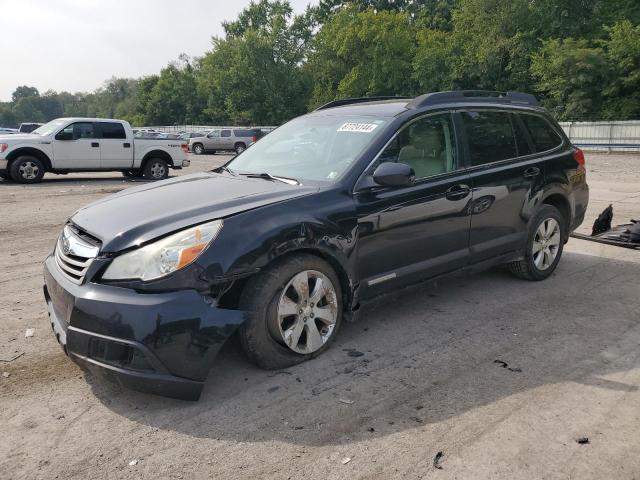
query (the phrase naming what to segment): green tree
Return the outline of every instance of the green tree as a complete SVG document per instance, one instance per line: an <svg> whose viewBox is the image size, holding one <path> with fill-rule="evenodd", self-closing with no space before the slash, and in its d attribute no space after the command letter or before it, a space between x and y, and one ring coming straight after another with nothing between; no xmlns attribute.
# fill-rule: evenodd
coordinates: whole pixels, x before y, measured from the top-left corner
<svg viewBox="0 0 640 480"><path fill-rule="evenodd" d="M33 87L25 86L18 86L12 95L12 102L16 102L22 98L37 97L39 96L39 92L37 88Z"/></svg>
<svg viewBox="0 0 640 480"><path fill-rule="evenodd" d="M349 7L340 10L334 14L318 33L315 40L315 50L309 61L309 71L315 81L311 102L312 107L337 98L385 95L405 95L416 91L412 75L412 64L415 52L415 43L416 29L408 14L401 12L365 10L361 11L354 7Z"/></svg>

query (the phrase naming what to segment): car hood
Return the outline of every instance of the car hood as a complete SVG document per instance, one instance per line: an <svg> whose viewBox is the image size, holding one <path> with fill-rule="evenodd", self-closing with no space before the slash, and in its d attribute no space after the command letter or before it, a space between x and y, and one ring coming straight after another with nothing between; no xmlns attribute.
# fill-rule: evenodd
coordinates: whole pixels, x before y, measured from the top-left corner
<svg viewBox="0 0 640 480"><path fill-rule="evenodd" d="M28 140L35 140L44 139L40 135L32 134L17 133L15 134L0 134L0 141L4 142L7 141L12 141L16 142Z"/></svg>
<svg viewBox="0 0 640 480"><path fill-rule="evenodd" d="M207 172L203 172L127 189L81 208L70 218L73 223L102 241L102 252L115 252L142 244L153 239L195 224L226 217L248 210L317 192L318 187L290 185L274 181Z"/></svg>

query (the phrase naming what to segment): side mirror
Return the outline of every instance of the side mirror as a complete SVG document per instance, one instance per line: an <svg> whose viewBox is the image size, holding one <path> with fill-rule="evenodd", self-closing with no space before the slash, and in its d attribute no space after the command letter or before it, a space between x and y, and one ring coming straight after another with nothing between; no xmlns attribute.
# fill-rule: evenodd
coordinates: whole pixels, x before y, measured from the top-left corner
<svg viewBox="0 0 640 480"><path fill-rule="evenodd" d="M58 140L73 140L73 132L63 130L56 134L55 139Z"/></svg>
<svg viewBox="0 0 640 480"><path fill-rule="evenodd" d="M415 179L415 173L412 167L404 163L386 162L379 165L373 173L373 179L376 184L388 187L404 187L412 185Z"/></svg>

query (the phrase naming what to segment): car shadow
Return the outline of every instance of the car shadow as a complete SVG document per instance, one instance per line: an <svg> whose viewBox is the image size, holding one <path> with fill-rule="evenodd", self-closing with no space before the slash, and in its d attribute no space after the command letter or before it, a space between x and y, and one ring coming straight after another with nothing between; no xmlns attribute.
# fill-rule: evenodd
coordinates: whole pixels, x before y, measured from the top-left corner
<svg viewBox="0 0 640 480"><path fill-rule="evenodd" d="M516 279L503 269L418 287L398 293L395 298L364 309L359 322L344 324L333 347L320 357L282 371L266 371L255 368L242 356L237 342L229 342L218 357L199 402L186 402L133 392L89 375L85 376L97 398L111 410L135 422L196 437L252 442L271 440L303 445L341 444L391 434L456 417L540 386L573 382L623 392L636 391L638 386L614 380L614 374L640 367L637 346L640 342L639 301L637 293L638 263L567 252L556 273L545 282L528 282Z"/></svg>

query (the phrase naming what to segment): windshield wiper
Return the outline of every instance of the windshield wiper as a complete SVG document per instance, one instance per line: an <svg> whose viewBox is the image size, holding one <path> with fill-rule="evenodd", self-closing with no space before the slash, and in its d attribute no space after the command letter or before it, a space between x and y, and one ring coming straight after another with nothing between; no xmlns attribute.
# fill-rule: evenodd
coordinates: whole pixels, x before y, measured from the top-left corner
<svg viewBox="0 0 640 480"><path fill-rule="evenodd" d="M227 167L223 165L223 166L216 167L216 168L211 171L213 171L217 173L219 171L225 171L230 174L234 176L237 176L237 174Z"/></svg>
<svg viewBox="0 0 640 480"><path fill-rule="evenodd" d="M267 180L273 181L277 181L291 185L302 185L299 181L293 178L277 176L274 176L266 172L262 173L241 173L239 174L251 178L261 178Z"/></svg>

